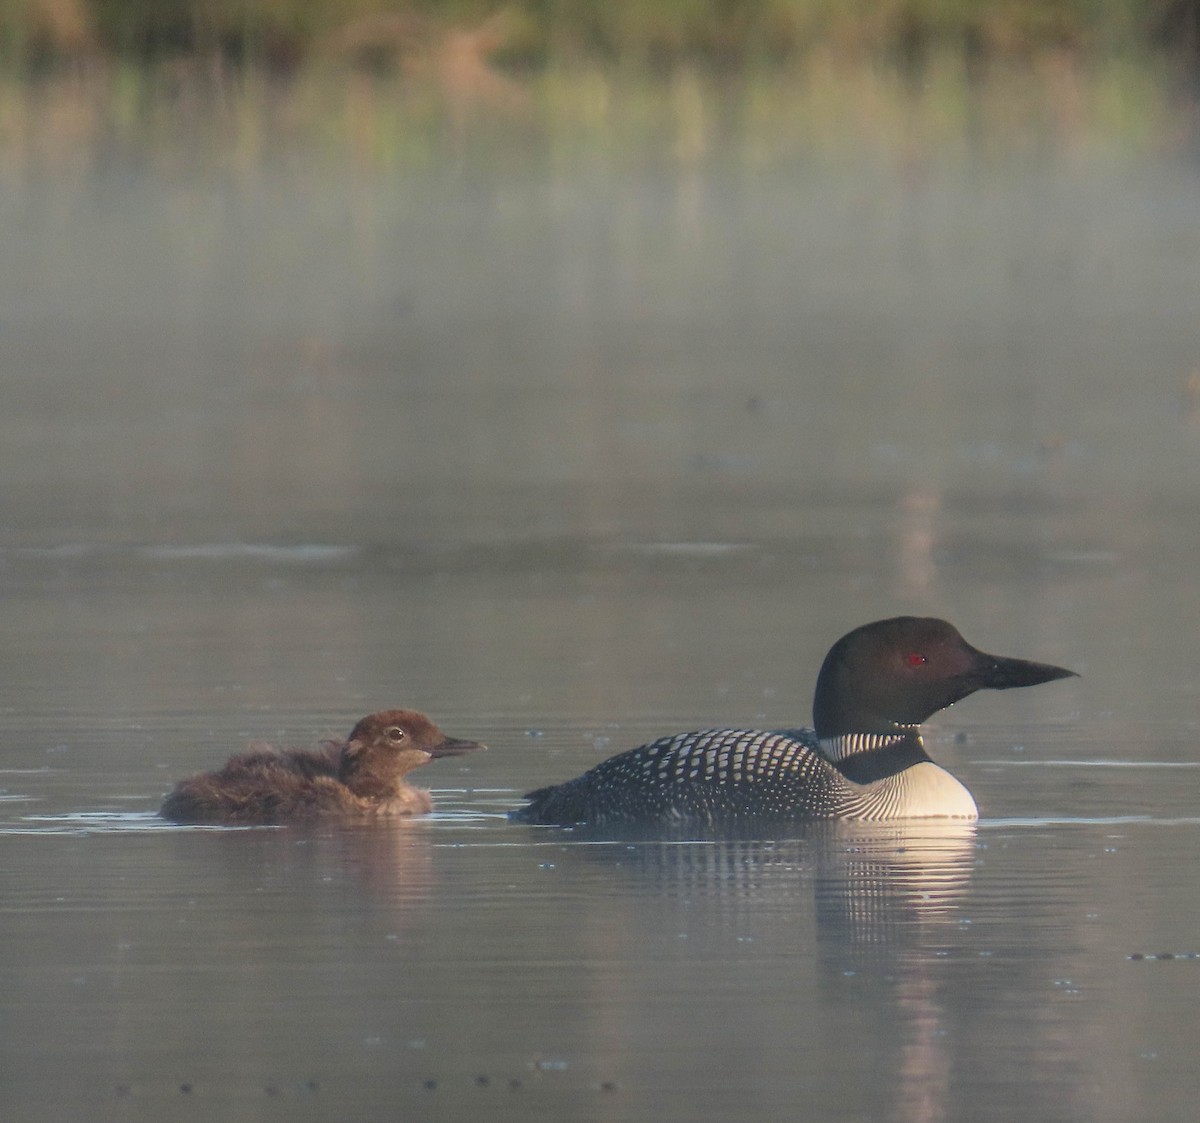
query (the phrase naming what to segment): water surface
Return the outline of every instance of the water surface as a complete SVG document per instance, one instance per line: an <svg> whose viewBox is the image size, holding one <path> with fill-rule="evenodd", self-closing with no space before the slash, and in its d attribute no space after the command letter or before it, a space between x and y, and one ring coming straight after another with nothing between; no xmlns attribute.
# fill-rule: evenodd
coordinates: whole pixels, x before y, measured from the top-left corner
<svg viewBox="0 0 1200 1123"><path fill-rule="evenodd" d="M632 170L518 176L458 168L368 183L311 168L270 169L236 188L114 165L78 183L9 178L0 226L0 572L6 636L0 655L0 989L5 1013L0 1110L9 1119L376 1118L1186 1120L1200 1092L1191 1030L1200 989L1197 794L1200 434L1190 377L1200 360L1200 229L1195 168L1164 160L1147 165L931 166L920 177L873 168L678 177ZM1082 678L966 701L930 724L930 750L970 786L984 814L977 828L801 828L764 838L612 840L505 821L520 794L660 734L717 724L785 726L808 721L812 681L828 644L861 621L911 610L947 616L979 647L1074 667ZM490 752L428 768L439 811L421 822L299 831L173 828L152 814L173 780L259 738L304 745L393 704L425 709L451 734L487 740Z"/></svg>

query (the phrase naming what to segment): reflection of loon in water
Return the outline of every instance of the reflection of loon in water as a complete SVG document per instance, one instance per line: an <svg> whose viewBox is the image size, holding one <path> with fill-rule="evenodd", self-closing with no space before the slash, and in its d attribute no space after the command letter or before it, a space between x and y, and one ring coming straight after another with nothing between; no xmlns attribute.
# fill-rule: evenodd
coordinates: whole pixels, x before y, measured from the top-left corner
<svg viewBox="0 0 1200 1123"><path fill-rule="evenodd" d="M905 943L927 924L953 918L968 889L975 858L976 829L973 823L943 822L912 822L891 824L839 824L820 841L815 893L819 938L831 948L859 949Z"/></svg>
<svg viewBox="0 0 1200 1123"><path fill-rule="evenodd" d="M775 838L721 831L718 838L696 839L696 832L581 828L558 835L558 867L587 865L589 892L577 902L582 914L575 924L591 957L610 962L614 945L667 958L671 992L627 990L606 1002L619 1012L629 1003L675 1003L688 1010L688 986L709 987L706 963L717 962L717 986L755 988L764 998L760 1025L718 1030L714 1041L727 1047L731 1033L749 1065L757 1048L778 1048L780 1033L802 1042L805 1035L827 1032L819 1014L828 1004L848 1011L832 1047L845 1045L871 1056L879 1077L856 1088L836 1089L837 1117L931 1122L949 1119L957 1051L953 1010L947 1010L943 950L962 945L960 904L966 899L976 859L976 825L930 821L878 824L835 821L795 824ZM597 883L622 883L618 892L593 891ZM639 973L632 987L653 988L653 980ZM696 1040L710 1050L715 1038L698 1030ZM673 933L687 944L670 949Z"/></svg>
<svg viewBox="0 0 1200 1123"><path fill-rule="evenodd" d="M968 889L975 860L976 826L971 822L921 821L882 824L835 821L794 824L787 838L765 839L760 835L721 832L717 839L696 840L694 835L628 830L577 828L564 843L564 852L619 866L633 876L654 879L657 888L678 895L732 903L744 918L746 908L793 898L796 893L813 892L818 943L835 961L926 939L930 928L956 922L957 910Z"/></svg>

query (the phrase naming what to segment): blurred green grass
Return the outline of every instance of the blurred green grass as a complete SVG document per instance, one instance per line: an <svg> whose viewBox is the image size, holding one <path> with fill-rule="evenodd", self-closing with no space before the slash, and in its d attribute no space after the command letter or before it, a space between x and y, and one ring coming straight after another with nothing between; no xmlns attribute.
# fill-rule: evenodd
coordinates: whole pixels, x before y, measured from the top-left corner
<svg viewBox="0 0 1200 1123"><path fill-rule="evenodd" d="M0 40L11 62L96 51L144 59L179 52L214 52L286 66L297 65L331 51L356 50L385 63L391 56L424 52L432 40L453 31L487 36L509 64L531 66L588 58L642 67L702 61L710 65L739 65L796 59L821 44L862 55L913 58L951 48L977 54L1017 55L1052 47L1098 53L1177 43L1196 49L1196 0L640 0L636 3L581 0L261 0L0 0Z"/></svg>
<svg viewBox="0 0 1200 1123"><path fill-rule="evenodd" d="M398 3L368 0L0 0L0 145L5 174L90 167L124 148L165 169L204 166L251 171L264 160L305 152L380 172L481 156L493 165L648 162L686 168L716 161L756 169L812 161L875 158L918 172L929 153L1070 158L1078 152L1136 153L1195 146L1195 73L1200 0L1011 0L1002 4L960 0L650 0L628 5L581 0L527 0L500 6L475 0Z"/></svg>

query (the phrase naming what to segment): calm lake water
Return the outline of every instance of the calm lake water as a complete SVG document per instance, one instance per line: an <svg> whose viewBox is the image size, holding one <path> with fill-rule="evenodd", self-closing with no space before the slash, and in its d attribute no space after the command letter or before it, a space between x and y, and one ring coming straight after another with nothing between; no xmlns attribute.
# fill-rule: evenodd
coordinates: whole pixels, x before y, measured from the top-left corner
<svg viewBox="0 0 1200 1123"><path fill-rule="evenodd" d="M242 181L150 169L120 158L72 177L10 169L0 190L0 566L5 641L0 651L0 1115L9 1120L467 1119L1192 1120L1200 1090L1194 1022L1200 999L1200 657L1200 167L1171 159L938 162L899 174L874 166L677 174L634 168L504 173L475 166L371 178L314 166L267 168ZM1082 678L968 700L930 723L930 751L973 789L983 817L975 829L815 827L764 839L611 840L505 822L519 795L660 734L717 724L783 726L808 722L814 675L831 641L860 622L908 611L946 616L981 648L1071 666ZM410 705L491 751L427 769L439 810L422 822L310 831L172 828L153 815L170 783L259 738L307 745L373 709Z"/></svg>

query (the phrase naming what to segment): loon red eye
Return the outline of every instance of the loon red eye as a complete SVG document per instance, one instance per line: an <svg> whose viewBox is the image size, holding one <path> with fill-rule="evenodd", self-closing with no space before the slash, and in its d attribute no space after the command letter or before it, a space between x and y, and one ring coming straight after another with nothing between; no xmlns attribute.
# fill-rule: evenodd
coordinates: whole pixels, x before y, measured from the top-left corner
<svg viewBox="0 0 1200 1123"><path fill-rule="evenodd" d="M906 660L909 666L914 668L924 665L928 662L927 658L922 654L913 652L907 655Z"/></svg>

